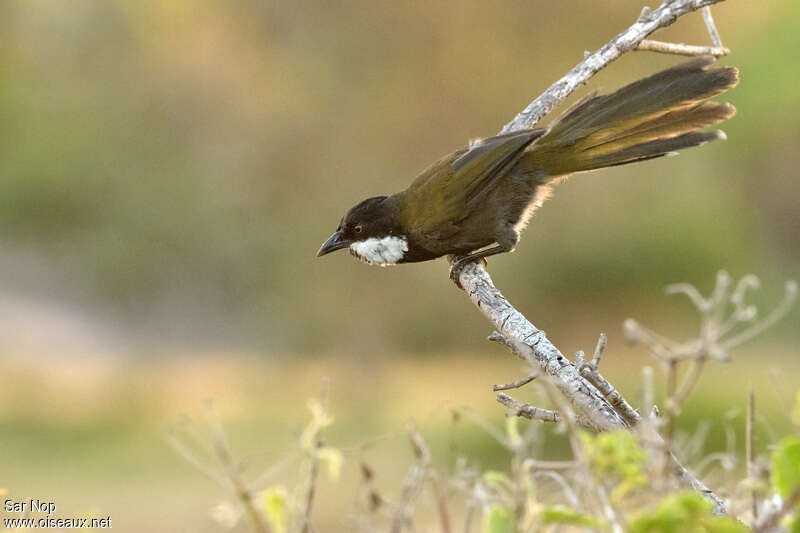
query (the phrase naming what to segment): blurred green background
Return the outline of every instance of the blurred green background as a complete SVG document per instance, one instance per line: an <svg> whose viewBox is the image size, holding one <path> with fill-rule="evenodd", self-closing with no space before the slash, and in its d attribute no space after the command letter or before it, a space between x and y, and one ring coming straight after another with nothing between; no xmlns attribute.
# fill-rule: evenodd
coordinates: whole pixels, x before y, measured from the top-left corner
<svg viewBox="0 0 800 533"><path fill-rule="evenodd" d="M401 431L407 417L427 418L443 404L468 404L499 419L488 384L513 380L519 366L485 341L488 323L449 282L444 261L387 269L369 268L342 254L316 259L314 254L347 208L364 197L398 191L431 161L474 138L493 134L554 80L637 18L642 2L446 2L104 1L7 0L0 16L0 459L0 487L19 495L54 499L75 512L89 508L114 516L117 530L214 531L206 510L224 495L170 452L162 431L182 413L195 411L206 396L215 398L245 452L279 455L290 446L321 376L331 375L342 440L354 446L387 431ZM663 285L684 280L710 291L717 269L761 275L764 287L755 302L770 306L800 265L800 119L796 69L800 51L800 4L784 2L726 2L713 10L724 41L734 52L721 62L740 67L742 82L724 98L737 106L739 114L724 127L730 139L670 158L576 177L559 187L528 228L516 253L490 260L494 282L567 353L591 348L600 330L611 335L611 376L634 390L647 354L622 348L620 324L627 315L679 337L693 334L696 317L686 302L663 296ZM798 311L793 313L741 361L705 379L697 396L717 394L713 406L701 401L685 423L741 405L747 379L770 391L770 379L756 361L797 369ZM594 78L590 85L608 90L679 61L673 57L631 52ZM700 14L691 14L656 38L702 45L708 40ZM473 442L493 465L498 452L480 432L454 438L445 416L432 415L437 442ZM322 500L320 512L334 517L336 507Z"/></svg>

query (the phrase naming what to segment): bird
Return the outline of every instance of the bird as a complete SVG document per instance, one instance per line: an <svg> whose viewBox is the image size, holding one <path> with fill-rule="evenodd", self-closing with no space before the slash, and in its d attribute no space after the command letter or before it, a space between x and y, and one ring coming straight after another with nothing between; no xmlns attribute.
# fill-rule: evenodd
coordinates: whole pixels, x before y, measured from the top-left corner
<svg viewBox="0 0 800 533"><path fill-rule="evenodd" d="M457 283L460 273L467 264L498 254L513 251L532 215L550 195L553 186L572 174L648 160L674 154L679 150L726 138L724 132L703 129L731 118L736 110L732 104L708 100L738 84L738 70L733 67L711 68L715 58L701 56L635 81L607 95L591 94L576 104L548 128L523 129L473 141L464 147L443 157L421 172L405 190L394 194L367 198L349 209L341 219L335 231L316 252L318 257L346 248L353 256L369 264L385 266L426 261L445 256L452 257L450 277Z"/></svg>

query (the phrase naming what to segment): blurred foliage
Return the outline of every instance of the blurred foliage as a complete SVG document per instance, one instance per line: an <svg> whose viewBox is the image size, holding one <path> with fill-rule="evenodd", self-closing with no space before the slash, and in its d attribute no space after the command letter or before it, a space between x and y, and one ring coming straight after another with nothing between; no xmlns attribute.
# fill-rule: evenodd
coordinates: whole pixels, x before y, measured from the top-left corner
<svg viewBox="0 0 800 533"><path fill-rule="evenodd" d="M117 530L216 531L219 525L200 512L218 501L219 493L179 462L163 443L164 427L206 397L217 398L233 442L248 451L248 465L263 466L297 445L306 394L327 374L336 385L339 420L329 429L330 441L352 445L318 450L323 467L342 476L335 491L327 474L319 482L332 498L318 509L318 522L346 531L341 512L358 486L350 455L376 462L381 486L400 480L408 450L396 430L412 412L424 420L434 453L444 461L472 456L483 470L506 468L508 450L482 431L450 421L448 406L465 404L496 417L486 384L505 382L517 363L486 356L485 321L448 282L442 261L390 269L369 268L342 255L316 260L313 254L347 207L366 196L399 190L434 159L475 137L493 134L544 88L639 15L641 2L617 1L598 6L589 0L529 4L399 2L206 2L6 0L0 20L0 302L20 314L28 301L55 309L22 322L4 319L0 363L0 494L49 496L77 514L89 506L113 512ZM723 40L735 53L721 61L742 68L742 84L727 97L740 111L725 127L730 139L669 159L574 178L560 188L532 223L515 255L493 259L490 266L499 286L567 351L592 345L598 331L617 332L624 316L635 315L650 323L694 324L681 303L664 305L661 288L671 281L706 281L720 268L759 272L769 288L796 274L798 265L800 133L792 57L800 45L800 4L783 0L767 4L727 2L713 9ZM757 442L772 442L788 425L783 380L791 380L798 336L795 313L780 326L784 337L715 372L684 407L680 430L692 433L709 419L708 448L742 441L742 391L750 380L760 392ZM650 54L629 54L598 75L590 87L609 90L679 60ZM89 338L112 340L70 359L59 335L62 319L89 316ZM643 355L613 341L608 373L634 398L642 388L628 361ZM690 43L706 41L702 20L693 14L658 36ZM261 502L276 527L291 496L275 483ZM565 436L550 434L535 445L542 456L565 457ZM130 358L105 358L131 338L160 346L130 349ZM44 353L9 342L19 332L30 332ZM213 512L222 521L238 517L229 505ZM365 436L381 436L379 453L364 444ZM409 356L427 353L438 356L411 362ZM766 365L789 369L765 375Z"/></svg>
<svg viewBox="0 0 800 533"><path fill-rule="evenodd" d="M641 3L623 0L604 6L599 18L595 2L574 0L568 8L554 4L487 6L475 0L460 3L316 2L163 2L12 0L4 4L0 58L0 240L8 290L64 298L163 342L253 346L284 352L372 353L399 350L420 353L479 346L482 341L438 318L445 315L468 327L483 323L448 283L442 262L387 270L367 268L342 255L316 260L313 253L348 207L365 196L399 190L432 160L475 137L492 134L552 81L635 18ZM575 318L593 317L595 328L610 329L634 306L659 314L657 288L672 280L698 281L720 268L761 272L768 281L784 278L800 264L796 200L800 195L795 79L785 55L800 46L797 3L782 1L767 5L726 3L714 9L719 28L734 54L721 60L742 69L742 84L728 96L740 112L726 127L730 139L671 159L577 177L559 189L528 230L516 255L494 259L490 267L508 294L550 310L543 325L554 333L573 331ZM602 73L590 85L610 89L678 60L651 54L629 54ZM706 41L700 16L688 16L659 36L685 42ZM796 340L798 329L783 329Z"/></svg>
<svg viewBox="0 0 800 533"><path fill-rule="evenodd" d="M777 491L780 496L785 499L792 495L796 491L800 491L800 438L796 437L790 437L783 440L777 444L777 448L772 455L772 468L774 484Z"/></svg>
<svg viewBox="0 0 800 533"><path fill-rule="evenodd" d="M511 511L505 507L499 504L489 504L483 514L482 533L514 533L514 523Z"/></svg>
<svg viewBox="0 0 800 533"><path fill-rule="evenodd" d="M664 499L655 510L642 514L634 519L628 528L631 533L744 533L750 530L734 518L730 517L715 517L711 512L712 504L704 499L701 495L695 492L688 491L675 494Z"/></svg>
<svg viewBox="0 0 800 533"><path fill-rule="evenodd" d="M631 490L646 485L647 481L643 467L644 462L649 458L646 451L640 447L635 435L626 431L592 434L583 431L580 436L586 461L590 464L595 474L599 478L614 480L615 486L611 494L613 502L619 501Z"/></svg>
<svg viewBox="0 0 800 533"><path fill-rule="evenodd" d="M563 524L577 526L586 529L592 529L607 530L607 524L589 515L564 506L553 506L542 510L541 517L542 523L546 525L555 524Z"/></svg>

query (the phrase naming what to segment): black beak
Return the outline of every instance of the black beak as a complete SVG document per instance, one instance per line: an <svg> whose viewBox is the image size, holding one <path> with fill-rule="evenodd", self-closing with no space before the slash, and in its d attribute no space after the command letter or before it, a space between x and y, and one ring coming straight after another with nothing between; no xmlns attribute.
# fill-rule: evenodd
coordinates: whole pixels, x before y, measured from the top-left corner
<svg viewBox="0 0 800 533"><path fill-rule="evenodd" d="M336 231L333 235L324 242L317 253L317 258L340 249L349 247L352 241L342 238L341 231Z"/></svg>

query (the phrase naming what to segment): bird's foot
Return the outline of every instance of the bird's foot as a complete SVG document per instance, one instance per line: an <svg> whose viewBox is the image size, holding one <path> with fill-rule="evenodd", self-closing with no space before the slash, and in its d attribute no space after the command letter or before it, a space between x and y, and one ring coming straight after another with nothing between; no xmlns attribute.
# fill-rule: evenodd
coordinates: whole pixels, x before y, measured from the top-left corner
<svg viewBox="0 0 800 533"><path fill-rule="evenodd" d="M476 258L464 257L455 258L452 263L450 269L450 278L456 285L460 289L464 290L464 288L460 282L460 277L464 269L468 264L477 262L478 260L482 261L485 269L488 268L488 262L485 257Z"/></svg>

